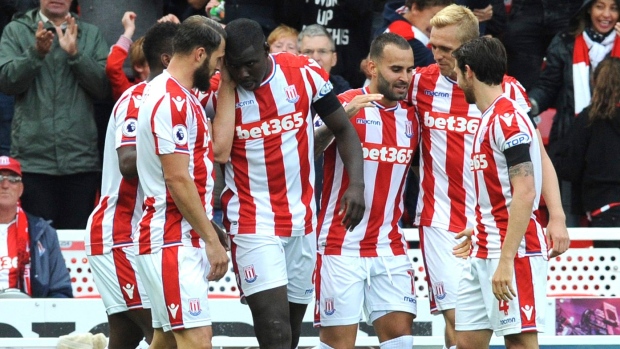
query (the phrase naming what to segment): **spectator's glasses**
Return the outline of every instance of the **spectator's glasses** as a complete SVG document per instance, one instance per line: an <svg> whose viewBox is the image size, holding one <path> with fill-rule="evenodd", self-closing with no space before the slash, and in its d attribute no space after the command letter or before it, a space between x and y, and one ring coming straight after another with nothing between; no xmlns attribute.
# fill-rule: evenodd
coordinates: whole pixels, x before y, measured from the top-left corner
<svg viewBox="0 0 620 349"><path fill-rule="evenodd" d="M305 50L301 51L302 54L307 56L309 57L313 56L315 52L319 54L320 56L324 56L332 53L335 50L319 49L317 50Z"/></svg>
<svg viewBox="0 0 620 349"><path fill-rule="evenodd" d="M8 180L10 182L8 183L15 184L20 183L22 180L23 179L19 176L13 175L0 175L0 183L4 182L4 180Z"/></svg>

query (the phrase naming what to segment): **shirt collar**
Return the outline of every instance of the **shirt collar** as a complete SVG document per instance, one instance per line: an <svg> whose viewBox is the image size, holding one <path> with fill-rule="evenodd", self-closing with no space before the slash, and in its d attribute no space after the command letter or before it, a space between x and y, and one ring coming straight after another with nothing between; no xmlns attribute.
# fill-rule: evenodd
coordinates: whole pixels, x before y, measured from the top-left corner
<svg viewBox="0 0 620 349"><path fill-rule="evenodd" d="M41 18L41 20L44 24L48 22L53 25L55 26L55 24L49 20L49 18L43 14L41 10L39 10L39 15ZM65 30L67 26L67 22L65 20L60 26L62 30Z"/></svg>

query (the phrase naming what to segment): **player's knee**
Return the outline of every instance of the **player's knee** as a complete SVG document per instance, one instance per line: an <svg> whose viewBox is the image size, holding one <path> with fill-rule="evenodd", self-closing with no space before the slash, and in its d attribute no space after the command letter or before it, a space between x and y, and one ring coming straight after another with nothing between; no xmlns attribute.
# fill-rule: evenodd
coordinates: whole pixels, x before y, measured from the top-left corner
<svg viewBox="0 0 620 349"><path fill-rule="evenodd" d="M262 326L255 326L257 338L259 340L261 348L285 348L291 345L292 336L289 322L281 319L270 319L264 321Z"/></svg>

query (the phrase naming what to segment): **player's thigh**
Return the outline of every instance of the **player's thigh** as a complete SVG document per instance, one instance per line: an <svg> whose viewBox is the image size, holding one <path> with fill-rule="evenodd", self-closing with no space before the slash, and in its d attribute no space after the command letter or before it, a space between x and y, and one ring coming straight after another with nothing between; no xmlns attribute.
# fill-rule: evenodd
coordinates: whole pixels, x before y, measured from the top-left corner
<svg viewBox="0 0 620 349"><path fill-rule="evenodd" d="M89 262L95 284L100 294L106 308L108 314L114 314L127 311L131 309L146 309L150 308L150 302L138 273L134 255L131 247L115 248L109 253L101 255L89 256Z"/></svg>
<svg viewBox="0 0 620 349"><path fill-rule="evenodd" d="M434 304L432 312L442 311L455 308L458 295L460 276L466 264L465 259L455 257L452 253L454 247L463 240L454 239L455 233L440 228L430 227L420 227L420 231L423 236L424 242L422 251L429 283L429 293L432 293Z"/></svg>
<svg viewBox="0 0 620 349"><path fill-rule="evenodd" d="M161 328L165 331L211 326L211 319L207 301L209 284L206 278L209 272L209 265L204 249L184 246L174 246L164 248L154 254L138 256L138 266L151 302L153 322L153 327Z"/></svg>
<svg viewBox="0 0 620 349"><path fill-rule="evenodd" d="M455 328L457 332L457 341L459 340L460 332L476 331L481 330L492 330L490 318L484 298L489 296L484 294L482 284L487 280L481 279L480 270L480 260L476 258L469 258L463 271L459 285L457 303L455 310Z"/></svg>
<svg viewBox="0 0 620 349"><path fill-rule="evenodd" d="M407 255L401 255L399 256L373 257L363 258L369 269L369 280L367 280L369 287L364 287L364 310L369 324L373 324L381 317L386 316L392 312L402 312L411 315L411 321L417 313L417 306L414 269L412 264ZM401 325L410 333L411 322ZM409 316L402 315L407 319ZM399 330L400 333L405 330Z"/></svg>
<svg viewBox="0 0 620 349"><path fill-rule="evenodd" d="M317 251L316 244L316 237L315 232L304 236L282 238L286 261L288 283L287 288L288 300L293 303L304 304L310 304L313 300L313 293L314 289L313 282L313 275L316 262Z"/></svg>
<svg viewBox="0 0 620 349"><path fill-rule="evenodd" d="M266 236L251 234L240 234L231 236L231 252L233 267L241 294L246 297L264 291L287 285L288 281L286 259L284 250L280 238L276 236Z"/></svg>
<svg viewBox="0 0 620 349"><path fill-rule="evenodd" d="M361 257L328 255L319 255L317 261L317 267L315 284L316 288L315 319L315 326L325 327L336 326L357 325L361 319L365 282L367 273Z"/></svg>

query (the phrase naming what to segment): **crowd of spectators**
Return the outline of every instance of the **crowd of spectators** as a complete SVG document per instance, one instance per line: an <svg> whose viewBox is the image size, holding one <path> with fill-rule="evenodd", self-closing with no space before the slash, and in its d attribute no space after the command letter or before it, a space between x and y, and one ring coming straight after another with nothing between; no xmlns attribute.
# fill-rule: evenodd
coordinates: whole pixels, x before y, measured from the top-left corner
<svg viewBox="0 0 620 349"><path fill-rule="evenodd" d="M55 229L83 228L94 205L100 180L103 134L114 102L128 87L145 79L149 72L141 47L141 38L149 27L158 20L180 21L194 14L212 15L224 24L242 16L257 20L266 35L271 52L286 51L309 55L328 72L337 92L363 86L366 77L360 64L367 55L371 38L387 30L405 37L413 48L416 67L433 63L433 55L428 43L430 17L442 8L453 2L470 7L480 22L481 34L501 38L508 52L508 73L516 77L526 88L533 105L532 116L551 108L557 109L550 135L550 156L559 167L561 143L579 113L590 104L590 73L605 56L620 56L617 0L572 0L560 1L538 0L458 0L309 1L203 0L156 0L146 4L142 1L41 0L3 1L0 7L0 154L13 156L22 163L25 188L21 203L29 211L51 221ZM575 214L567 218L569 226L588 225L584 219L590 211L575 203L580 195L578 188L567 181L562 186L565 210ZM579 68L576 50L585 46L587 59L584 68ZM415 184L417 180L413 174L408 182ZM406 206L413 208L416 204L410 200Z"/></svg>

